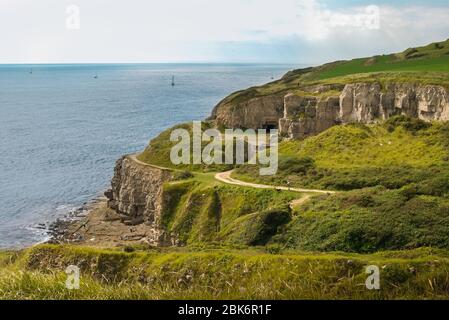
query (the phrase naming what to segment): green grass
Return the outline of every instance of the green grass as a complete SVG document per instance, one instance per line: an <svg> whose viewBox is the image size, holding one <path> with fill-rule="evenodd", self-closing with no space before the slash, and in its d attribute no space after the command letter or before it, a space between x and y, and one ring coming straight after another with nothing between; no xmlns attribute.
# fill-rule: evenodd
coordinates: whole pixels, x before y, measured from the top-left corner
<svg viewBox="0 0 449 320"><path fill-rule="evenodd" d="M286 205L292 200L300 197L300 194L293 192L279 192L274 190L249 188L222 184L216 181L212 182L208 180L202 182L194 179L164 185L164 198L161 225L169 235L179 240L178 245L197 245L203 243L226 243L236 245L250 245L266 243L277 232L277 228L289 221L290 211Z"/></svg>
<svg viewBox="0 0 449 320"><path fill-rule="evenodd" d="M449 188L449 124L436 123L432 124L404 117L394 117L383 123L374 125L356 125L336 126L317 136L301 140L283 142L280 147L280 158L278 175L260 178L257 166L241 165L233 175L239 179L273 185L286 185L331 190L356 191L328 197L314 198L310 203L290 211L287 203L302 196L297 193L226 185L214 180L214 172L179 172L179 180L168 183L164 186L161 226L166 232L167 238L177 239L176 245L192 247L208 245L255 246L269 243L284 248L295 248L307 251L326 251L373 252L377 250L395 250L430 246L449 249L449 243L446 238ZM141 156L151 156L145 160L152 162L160 156L150 148ZM162 143L163 139L156 139L156 143ZM364 198L357 201L359 193Z"/></svg>
<svg viewBox="0 0 449 320"><path fill-rule="evenodd" d="M354 74L385 72L449 72L449 54L441 56L408 60L397 60L395 56L382 56L377 58L375 63L371 65L366 64L369 58L357 59L344 63L336 65L331 68L318 72L317 79L329 79Z"/></svg>
<svg viewBox="0 0 449 320"><path fill-rule="evenodd" d="M303 254L295 252L274 255L258 250L204 249L197 251L154 252L137 250L131 253L118 251L76 247L41 245L16 254L17 258L0 266L0 299L7 299L448 299L449 285L447 275L449 271L449 253L445 251L425 248L411 251L388 252L366 255L334 253L324 254ZM364 268L369 265L376 265L380 268L381 291L368 291L364 285L367 275ZM80 290L67 290L64 285L66 278L64 271L68 265L77 265L81 268Z"/></svg>
<svg viewBox="0 0 449 320"><path fill-rule="evenodd" d="M347 190L377 186L382 186L392 189L397 189L412 183L421 183L448 177L449 169L447 165L449 160L449 124L435 123L431 125L420 121L401 117L395 117L382 124L372 125L358 125L335 126L316 136L302 140L286 141L280 144L280 163L277 175L265 177L259 176L257 166L242 165L234 172L234 177L247 181L278 185L284 185L290 182L292 186L328 189L335 190ZM308 159L308 166L301 171L301 165L292 161L300 162ZM292 168L296 168L296 172L292 172Z"/></svg>
<svg viewBox="0 0 449 320"><path fill-rule="evenodd" d="M327 79L356 74L383 72L449 72L449 40L443 42L435 43L422 47L408 49L401 53L354 59L349 61L343 61L331 63L313 69L310 73L306 74L305 78L312 79Z"/></svg>
<svg viewBox="0 0 449 320"><path fill-rule="evenodd" d="M422 247L432 247L449 249L449 236L447 232L449 228L449 196L442 197L412 194L405 189L397 190L387 190L381 187L377 187L327 196L316 197L302 207L292 220L272 241L284 247L308 251L338 251L363 253L387 250L412 249Z"/></svg>
<svg viewBox="0 0 449 320"><path fill-rule="evenodd" d="M376 82L384 86L390 83L411 83L428 85L439 85L449 88L449 40L444 42L434 43L423 47L412 48L400 53L335 62L316 67L294 70L287 73L283 78L261 86L253 87L233 93L221 101L219 106L223 107L236 108L253 98L271 95L284 96L288 93L294 93L299 95L324 97L340 95L341 90L336 90L346 84L360 82L369 83ZM333 89L317 93L314 88L318 85L330 85L334 85Z"/></svg>
<svg viewBox="0 0 449 320"><path fill-rule="evenodd" d="M446 132L449 128L447 124L436 123L430 128L416 132L409 131L401 126L388 130L388 125L356 125L336 126L316 136L300 141L283 142L279 149L281 154L305 157L312 157L320 167L331 168L353 168L371 166L405 166L424 167L445 164L444 160L449 154L447 147Z"/></svg>
<svg viewBox="0 0 449 320"><path fill-rule="evenodd" d="M150 141L150 143L146 149L142 153L138 155L138 159L143 162L155 165L183 171L206 172L216 172L229 170L234 167L231 165L207 165L203 163L197 165L193 164L192 153L190 153L190 164L181 164L177 165L173 164L170 158L171 148L179 143L177 142L171 142L170 139L171 133L176 129L183 129L188 131L191 137L190 146L191 152L193 149L192 124L189 123L174 126L174 127L164 131L158 136ZM202 130L204 131L211 128L211 124L207 122L202 122ZM202 150L209 143L205 142L202 142Z"/></svg>
<svg viewBox="0 0 449 320"><path fill-rule="evenodd" d="M240 166L233 175L242 180L275 185L285 185L289 182L293 186L348 191L332 195L315 197L295 210L291 222L283 226L269 242L282 248L292 248L308 251L339 251L364 253L385 250L411 249L427 246L449 249L449 165L449 124L438 123L430 124L414 119L394 117L384 123L375 125L351 125L334 127L317 136L301 140L283 142L280 148L279 170L277 176L259 177L257 166Z"/></svg>

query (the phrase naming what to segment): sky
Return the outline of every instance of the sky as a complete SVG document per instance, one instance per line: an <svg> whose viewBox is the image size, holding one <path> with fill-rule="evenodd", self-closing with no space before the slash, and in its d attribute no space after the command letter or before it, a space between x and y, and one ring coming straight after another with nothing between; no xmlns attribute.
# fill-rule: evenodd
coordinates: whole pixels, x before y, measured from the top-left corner
<svg viewBox="0 0 449 320"><path fill-rule="evenodd" d="M9 63L158 63L183 62L319 64L330 61L402 51L407 48L449 39L449 0L382 1L348 0L38 0L0 0L0 64Z"/></svg>

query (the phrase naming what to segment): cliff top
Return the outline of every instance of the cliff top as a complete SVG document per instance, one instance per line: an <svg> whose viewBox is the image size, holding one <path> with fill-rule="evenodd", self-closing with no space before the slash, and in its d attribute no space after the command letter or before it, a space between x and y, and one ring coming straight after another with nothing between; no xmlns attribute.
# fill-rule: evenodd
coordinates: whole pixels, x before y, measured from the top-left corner
<svg viewBox="0 0 449 320"><path fill-rule="evenodd" d="M411 48L399 53L362 58L345 61L338 61L315 67L294 70L287 73L280 79L264 85L236 92L225 98L219 105L230 103L234 104L243 102L253 98L272 94L301 93L306 92L310 95L311 87L319 85L356 83L354 82L378 82L382 83L395 82L408 82L439 85L449 88L449 40L433 43L423 47ZM317 95L327 94L333 90L316 92Z"/></svg>

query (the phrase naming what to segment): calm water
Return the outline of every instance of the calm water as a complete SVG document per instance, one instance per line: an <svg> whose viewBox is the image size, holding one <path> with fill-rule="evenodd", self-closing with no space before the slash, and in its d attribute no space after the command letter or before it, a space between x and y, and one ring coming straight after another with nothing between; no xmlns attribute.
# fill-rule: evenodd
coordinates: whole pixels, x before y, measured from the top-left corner
<svg viewBox="0 0 449 320"><path fill-rule="evenodd" d="M0 65L0 247L21 247L41 241L46 237L45 232L35 227L40 223L47 223L54 220L102 193L109 184L115 162L121 155L142 150L151 138L176 123L203 119L209 115L214 105L232 91L267 82L273 77L278 78L294 66L266 65L36 65L32 66ZM171 77L174 73L178 85L171 87Z"/></svg>

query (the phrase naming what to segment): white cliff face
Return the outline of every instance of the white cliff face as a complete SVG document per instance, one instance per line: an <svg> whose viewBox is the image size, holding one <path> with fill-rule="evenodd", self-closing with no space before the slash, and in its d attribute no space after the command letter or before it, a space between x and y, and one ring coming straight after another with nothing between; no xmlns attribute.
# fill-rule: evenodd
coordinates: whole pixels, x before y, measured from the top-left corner
<svg viewBox="0 0 449 320"><path fill-rule="evenodd" d="M346 85L339 97L324 98L308 97L296 97L292 95L286 95L284 102L284 118L279 121L280 131L282 135L295 139L317 134L337 124L360 123L374 123L380 120L385 120L395 115L404 115L417 118L426 121L449 121L449 93L444 87L433 85L403 84L389 84L384 88L378 83L357 83ZM315 108L315 112L309 108Z"/></svg>
<svg viewBox="0 0 449 320"><path fill-rule="evenodd" d="M343 123L357 122L366 123L371 123L381 119L387 119L393 115L404 115L421 119L425 121L448 121L449 105L448 92L444 87L431 85L401 84L389 84L383 91L379 84L374 83L372 84L350 84L345 87L340 97L340 118Z"/></svg>
<svg viewBox="0 0 449 320"><path fill-rule="evenodd" d="M253 98L239 103L223 103L218 105L213 112L213 118L217 123L219 125L228 128L240 128L245 129L250 128L257 129L261 129L269 125L277 125L277 123L283 116L284 109L283 96L275 95L270 95L266 96Z"/></svg>
<svg viewBox="0 0 449 320"><path fill-rule="evenodd" d="M339 100L335 97L329 97L325 99L320 99L313 96L306 97L289 94L284 99L284 118L279 120L279 130L281 135L296 139L315 134L317 132L321 132L336 124L334 119L338 118L339 106Z"/></svg>
<svg viewBox="0 0 449 320"><path fill-rule="evenodd" d="M395 115L403 115L428 121L449 121L449 97L448 90L442 86L407 83L391 83L384 85L375 82L368 83L312 85L307 87L298 87L302 93L291 93L284 96L280 93L257 97L255 92L249 90L242 92L239 96L224 100L214 108L211 119L219 126L229 128L258 129L278 127L282 136L294 139L315 135L335 125L351 123L373 123L387 119Z"/></svg>
<svg viewBox="0 0 449 320"><path fill-rule="evenodd" d="M431 121L449 121L449 96L448 92L444 87L438 86L429 86L419 87L416 89L416 93L418 112L418 117L421 119Z"/></svg>
<svg viewBox="0 0 449 320"><path fill-rule="evenodd" d="M356 84L352 85L347 85L340 96L340 100L339 107L340 105L339 117L342 123L360 122L365 123L371 123L377 118L379 118L380 110L381 88L379 84Z"/></svg>

